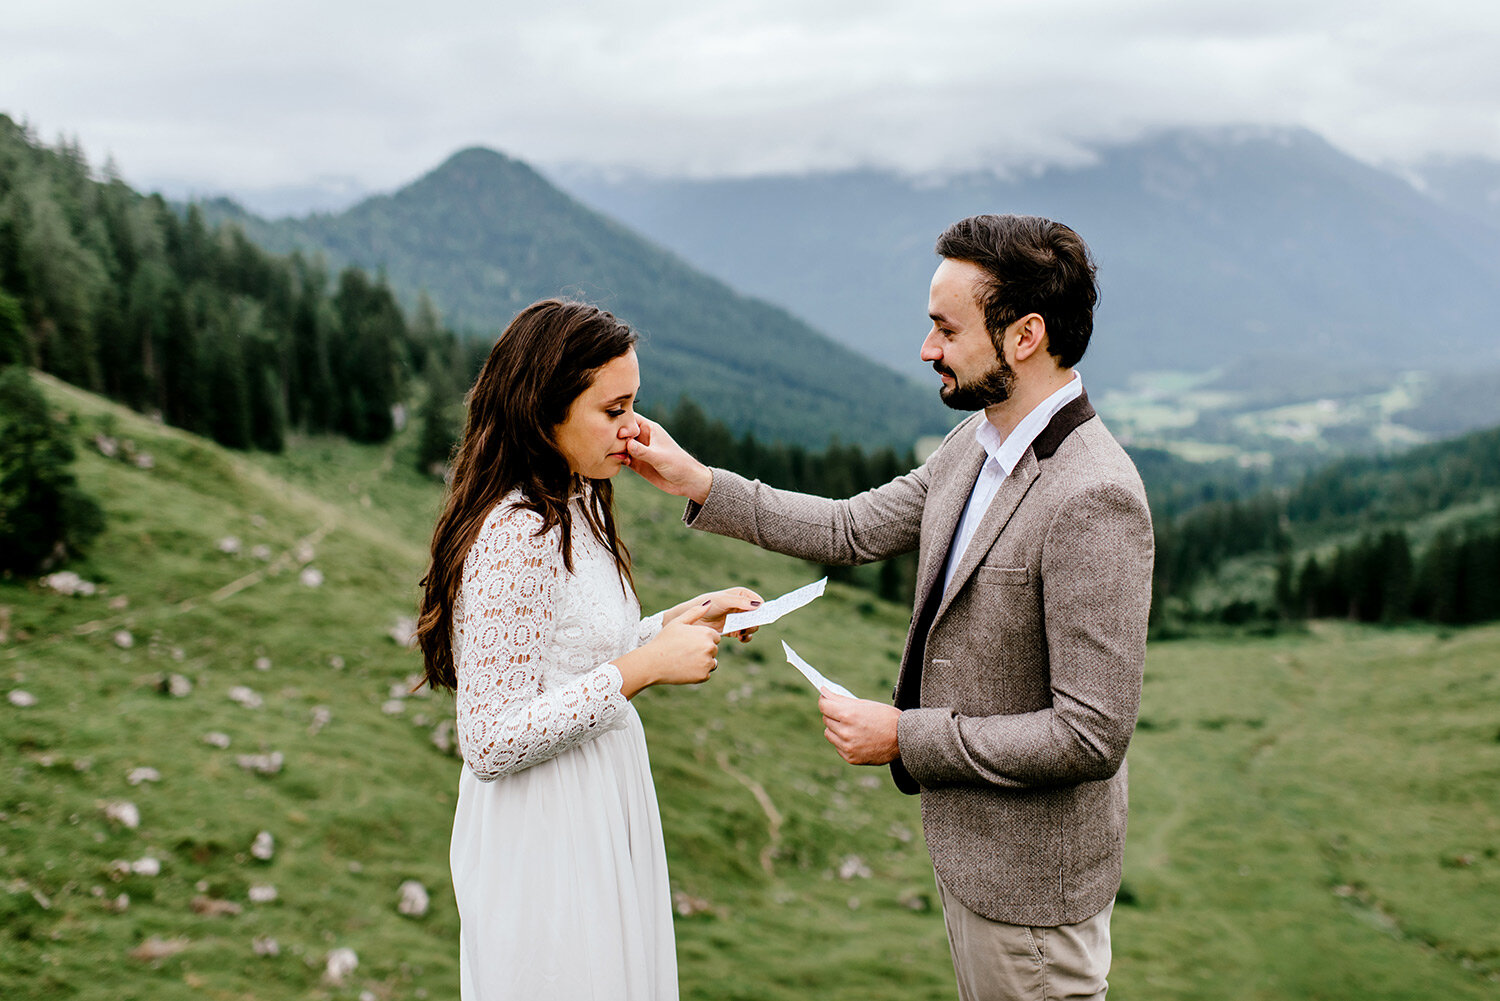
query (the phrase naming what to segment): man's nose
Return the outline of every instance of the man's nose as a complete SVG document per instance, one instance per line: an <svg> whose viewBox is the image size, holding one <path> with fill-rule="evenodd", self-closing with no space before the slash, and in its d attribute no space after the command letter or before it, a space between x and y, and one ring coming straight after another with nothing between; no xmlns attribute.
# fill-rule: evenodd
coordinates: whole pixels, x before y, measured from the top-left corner
<svg viewBox="0 0 1500 1001"><path fill-rule="evenodd" d="M934 331L929 331L922 344L919 356L921 360L928 362L940 360L942 356L942 351Z"/></svg>

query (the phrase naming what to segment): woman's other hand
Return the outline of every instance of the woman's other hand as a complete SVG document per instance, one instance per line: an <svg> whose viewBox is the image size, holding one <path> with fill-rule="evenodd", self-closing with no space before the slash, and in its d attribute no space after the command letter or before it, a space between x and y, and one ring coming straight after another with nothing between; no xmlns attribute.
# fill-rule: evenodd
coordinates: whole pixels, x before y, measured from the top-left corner
<svg viewBox="0 0 1500 1001"><path fill-rule="evenodd" d="M666 624L652 641L612 661L622 676L622 693L629 699L643 688L657 684L696 684L707 680L717 666L717 644L720 630L702 621L712 605L712 598L683 611Z"/></svg>
<svg viewBox="0 0 1500 1001"><path fill-rule="evenodd" d="M704 593L666 611L663 615L663 624L671 622L688 610L707 605L700 622L723 632L728 613L749 611L760 606L763 602L761 596L752 590L744 587L733 587L717 591ZM745 643L759 627L752 627L729 634Z"/></svg>

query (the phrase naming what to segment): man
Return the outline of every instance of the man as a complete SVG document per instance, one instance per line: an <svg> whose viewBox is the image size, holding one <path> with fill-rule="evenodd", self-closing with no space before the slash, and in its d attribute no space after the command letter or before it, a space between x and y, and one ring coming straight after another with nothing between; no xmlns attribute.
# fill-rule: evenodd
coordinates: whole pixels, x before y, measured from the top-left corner
<svg viewBox="0 0 1500 1001"><path fill-rule="evenodd" d="M821 694L826 736L849 763L890 765L898 788L920 793L924 828L935 871L962 999L1104 997L1110 957L1109 920L1120 879L1127 810L1125 755L1139 706L1154 542L1144 489L1133 465L1090 406L1075 367L1088 344L1097 294L1092 261L1084 242L1068 227L1040 218L985 215L961 220L941 235L929 300L931 326L920 353L942 377L942 398L956 409L974 410L920 468L883 486L841 502L781 491L696 462L655 425L630 447L632 467L660 488L690 499L687 524L821 563L863 563L919 549L916 602L893 705Z"/></svg>

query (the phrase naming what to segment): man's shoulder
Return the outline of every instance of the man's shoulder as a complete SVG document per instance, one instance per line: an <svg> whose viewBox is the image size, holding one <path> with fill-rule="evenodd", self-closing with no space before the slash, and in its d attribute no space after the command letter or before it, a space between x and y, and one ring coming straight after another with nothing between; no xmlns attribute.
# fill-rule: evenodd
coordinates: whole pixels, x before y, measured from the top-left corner
<svg viewBox="0 0 1500 1001"><path fill-rule="evenodd" d="M1111 433L1097 414L1075 428L1059 446L1055 454L1047 461L1054 466L1059 479L1068 481L1079 487L1091 484L1116 483L1145 498L1144 486L1132 460L1124 448Z"/></svg>

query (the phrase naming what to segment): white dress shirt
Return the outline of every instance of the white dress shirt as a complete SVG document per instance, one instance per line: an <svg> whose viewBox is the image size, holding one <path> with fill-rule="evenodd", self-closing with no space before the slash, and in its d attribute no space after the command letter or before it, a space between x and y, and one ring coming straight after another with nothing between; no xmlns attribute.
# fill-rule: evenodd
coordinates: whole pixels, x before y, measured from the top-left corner
<svg viewBox="0 0 1500 1001"><path fill-rule="evenodd" d="M1059 411L1082 394L1083 386L1079 373L1075 371L1071 380L1032 409L1003 440L996 428L987 419L979 421L974 435L988 455L977 476L949 552L944 572L944 591L950 584L955 570L1004 480L1010 475L1026 451Z"/></svg>

